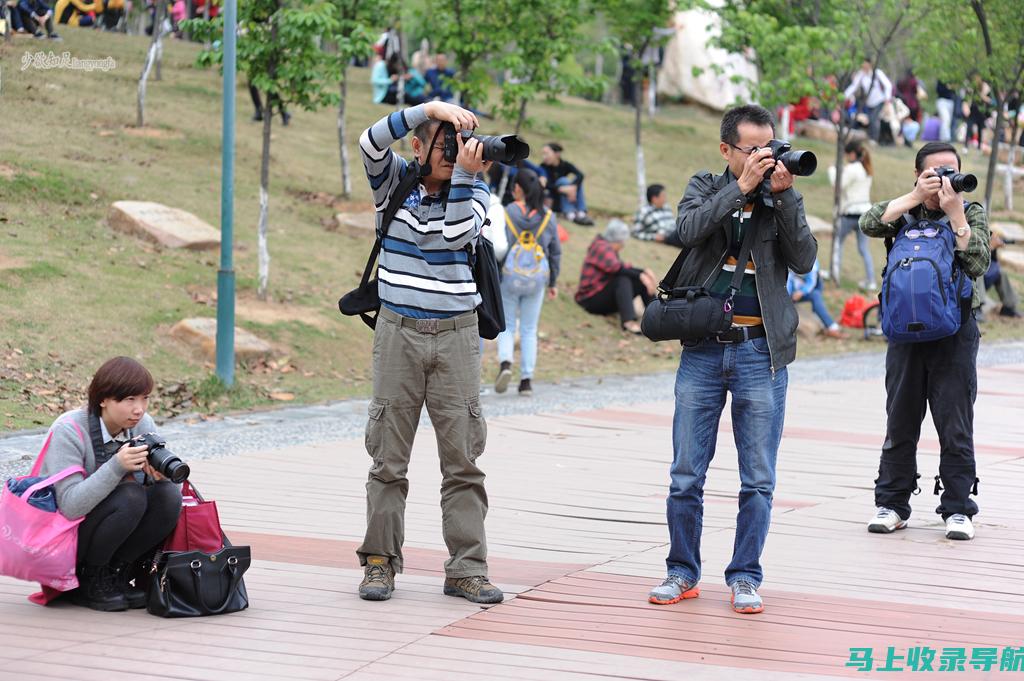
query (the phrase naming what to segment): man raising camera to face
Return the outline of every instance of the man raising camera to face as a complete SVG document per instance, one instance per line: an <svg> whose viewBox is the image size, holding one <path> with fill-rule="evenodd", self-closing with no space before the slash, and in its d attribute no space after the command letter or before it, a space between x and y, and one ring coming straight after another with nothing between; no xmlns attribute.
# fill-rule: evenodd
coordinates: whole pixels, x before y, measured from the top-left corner
<svg viewBox="0 0 1024 681"><path fill-rule="evenodd" d="M649 602L668 605L697 595L701 570L700 541L705 476L715 451L719 422L728 392L732 394L732 424L738 452L741 483L734 553L725 574L736 613L758 613L764 609L758 591L762 578L760 557L769 528L777 451L781 438L787 388L787 366L795 357L798 315L786 286L789 268L801 274L813 269L818 246L808 227L801 196L793 189L793 171L813 173L814 158L806 152L789 152L787 144L775 141L772 115L760 106L740 106L725 113L721 126L720 152L728 167L721 176L702 171L691 179L678 208L678 237L687 251L676 280L667 284L676 287L703 287L731 317L731 329L694 341L685 341L676 380L671 485L666 505L671 544L667 562L667 578L650 592Z"/></svg>
<svg viewBox="0 0 1024 681"><path fill-rule="evenodd" d="M935 476L935 495L944 489L937 511L946 523L946 538L966 540L974 537L972 518L979 510L969 494L978 494L973 442L973 405L977 390L976 358L980 339L976 316L983 300L983 288L970 282L984 275L989 265L989 230L984 208L978 203L965 204L962 193L976 188L975 176L960 174L960 158L951 144L936 142L925 144L916 155L914 189L905 195L877 204L861 217L859 225L866 236L886 238L890 251L882 286L883 331L887 312L891 320L908 319L907 327L927 330L928 321L919 312L930 307L908 299L913 305L900 304L898 280L922 258L930 243L945 239L944 257L923 263L926 285L916 287L914 297L945 287L945 275L937 282L928 270L939 272L949 267L954 279L962 275L966 284L956 300L942 292L953 307L953 321L948 330L926 340L902 339L891 331L886 359L887 431L875 486L876 515L869 521L868 531L885 534L907 527L911 511L910 496L918 489L916 451L926 407L931 411L940 442L939 475Z"/></svg>
<svg viewBox="0 0 1024 681"><path fill-rule="evenodd" d="M484 474L475 463L485 446L486 428L479 400L480 353L477 307L482 302L473 275L470 250L479 238L489 204L489 188L480 175L491 163L483 161L484 145L452 133L477 127L476 115L451 103L431 102L389 114L362 133L359 144L377 210L378 234L383 234L378 267L380 310L375 326L373 354L373 393L366 432L366 447L373 460L367 483L367 531L357 553L366 573L358 593L365 600L385 600L391 597L396 573L402 571L405 503L408 490L407 468L422 409L425 403L437 438L442 473L441 500L444 539L451 555L445 566L444 593L480 603L500 602L504 594L488 580L484 524L487 508ZM380 224L400 181L409 172L419 175L389 225ZM416 163L409 163L389 148L411 131Z"/></svg>

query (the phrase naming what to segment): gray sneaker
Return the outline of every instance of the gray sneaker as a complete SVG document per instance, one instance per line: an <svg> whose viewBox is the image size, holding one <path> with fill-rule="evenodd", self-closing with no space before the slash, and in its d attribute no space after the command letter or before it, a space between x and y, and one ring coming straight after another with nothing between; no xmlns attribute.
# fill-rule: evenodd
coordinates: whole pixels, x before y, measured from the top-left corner
<svg viewBox="0 0 1024 681"><path fill-rule="evenodd" d="M502 590L489 582L486 576L471 576L462 578L446 578L442 589L445 595L462 597L474 603L485 604L501 603L504 597Z"/></svg>
<svg viewBox="0 0 1024 681"><path fill-rule="evenodd" d="M695 598L699 596L700 590L695 583L691 583L681 577L674 575L669 575L661 584L650 591L648 601L653 604L664 605L674 604L682 600Z"/></svg>
<svg viewBox="0 0 1024 681"><path fill-rule="evenodd" d="M364 571L364 578L359 586L359 595L362 600L381 601L390 599L394 590L395 578L395 572L388 557L371 555L367 557L367 562Z"/></svg>
<svg viewBox="0 0 1024 681"><path fill-rule="evenodd" d="M753 584L745 580L738 580L730 585L732 591L731 602L733 608L735 612L743 614L755 614L763 612L763 604L762 600Z"/></svg>

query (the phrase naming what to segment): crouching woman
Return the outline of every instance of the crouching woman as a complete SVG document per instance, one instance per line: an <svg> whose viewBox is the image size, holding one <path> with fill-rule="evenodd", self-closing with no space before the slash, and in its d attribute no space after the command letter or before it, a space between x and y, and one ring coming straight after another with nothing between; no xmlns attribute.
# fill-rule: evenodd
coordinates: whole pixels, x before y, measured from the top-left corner
<svg viewBox="0 0 1024 681"><path fill-rule="evenodd" d="M77 575L81 586L70 594L76 604L102 611L118 611L146 606L146 595L141 583L147 561L176 526L182 503L180 488L148 465L146 446L129 446L130 438L157 430L153 421L146 411L155 380L143 365L129 357L116 357L101 365L88 387L88 406L65 413L52 425L50 446L41 471L46 477L72 466L81 466L87 474L74 474L55 484L57 507L68 519L85 518L78 528Z"/></svg>

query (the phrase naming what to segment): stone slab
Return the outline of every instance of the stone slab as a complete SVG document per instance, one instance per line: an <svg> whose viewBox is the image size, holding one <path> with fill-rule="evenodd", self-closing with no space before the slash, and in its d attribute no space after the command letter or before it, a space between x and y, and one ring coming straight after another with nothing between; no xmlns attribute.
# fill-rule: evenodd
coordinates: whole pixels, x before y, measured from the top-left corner
<svg viewBox="0 0 1024 681"><path fill-rule="evenodd" d="M806 217L812 233L816 236L831 236L833 232L833 226L830 220L828 220L809 214Z"/></svg>
<svg viewBox="0 0 1024 681"><path fill-rule="evenodd" d="M160 203L139 201L117 201L112 204L108 222L114 229L142 237L169 248L183 248L191 250L203 250L219 248L221 232L196 216L183 210L166 206Z"/></svg>
<svg viewBox="0 0 1024 681"><path fill-rule="evenodd" d="M216 318L189 318L179 322L172 327L170 335L194 348L211 360L216 358ZM269 356L273 350L270 344L243 329L235 327L235 350L236 358L241 361L253 360Z"/></svg>
<svg viewBox="0 0 1024 681"><path fill-rule="evenodd" d="M1024 251L1013 247L999 249L999 259L1000 265L1017 272L1024 273Z"/></svg>
<svg viewBox="0 0 1024 681"><path fill-rule="evenodd" d="M335 214L335 219L340 228L353 229L364 231L374 231L376 228L375 212L357 212L353 213L343 212Z"/></svg>
<svg viewBox="0 0 1024 681"><path fill-rule="evenodd" d="M1016 222L1004 221L993 221L990 226L991 231L1000 235L1005 239L1010 239L1024 243L1024 226Z"/></svg>

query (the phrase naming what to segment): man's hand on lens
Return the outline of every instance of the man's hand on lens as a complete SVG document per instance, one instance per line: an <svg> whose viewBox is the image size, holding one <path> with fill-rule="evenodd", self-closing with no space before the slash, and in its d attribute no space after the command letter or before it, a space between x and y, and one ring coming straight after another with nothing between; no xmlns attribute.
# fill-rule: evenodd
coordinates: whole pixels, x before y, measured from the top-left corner
<svg viewBox="0 0 1024 681"><path fill-rule="evenodd" d="M744 164L744 168L737 182L741 191L745 194L749 194L757 188L764 179L764 175L775 162L772 158L772 150L769 148L762 148L748 155Z"/></svg>
<svg viewBox="0 0 1024 681"><path fill-rule="evenodd" d="M483 160L483 145L475 138L470 138L467 142L463 142L461 135L457 135L456 138L459 149L456 163L460 167L469 172L475 174L487 171L490 167L492 162Z"/></svg>
<svg viewBox="0 0 1024 681"><path fill-rule="evenodd" d="M943 185L942 178L936 175L933 170L930 169L925 171L919 176L912 195L919 203L923 203L939 192Z"/></svg>
<svg viewBox="0 0 1024 681"><path fill-rule="evenodd" d="M786 190L792 187L794 183L794 177L780 160L775 163L775 169L770 179L771 183L771 193L775 194Z"/></svg>
<svg viewBox="0 0 1024 681"><path fill-rule="evenodd" d="M456 130L474 130L479 124L477 118L472 112L459 106L453 104L437 101L432 101L425 104L425 112L430 119L439 121L452 123Z"/></svg>

